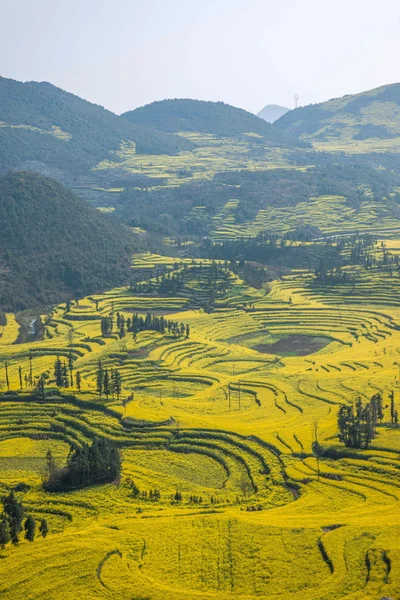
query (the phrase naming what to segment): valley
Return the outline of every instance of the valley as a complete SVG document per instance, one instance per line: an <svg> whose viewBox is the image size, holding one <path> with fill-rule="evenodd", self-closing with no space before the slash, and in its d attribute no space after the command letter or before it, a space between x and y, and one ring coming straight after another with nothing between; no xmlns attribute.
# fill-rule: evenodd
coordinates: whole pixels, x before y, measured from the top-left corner
<svg viewBox="0 0 400 600"><path fill-rule="evenodd" d="M165 99L118 116L49 84L24 84L0 78L0 218L0 490L4 512L0 517L0 595L4 600L102 598L129 600L216 599L375 600L400 597L400 430L397 423L400 406L400 179L397 110L400 101L398 84L287 112L271 125L248 112L220 102Z"/></svg>

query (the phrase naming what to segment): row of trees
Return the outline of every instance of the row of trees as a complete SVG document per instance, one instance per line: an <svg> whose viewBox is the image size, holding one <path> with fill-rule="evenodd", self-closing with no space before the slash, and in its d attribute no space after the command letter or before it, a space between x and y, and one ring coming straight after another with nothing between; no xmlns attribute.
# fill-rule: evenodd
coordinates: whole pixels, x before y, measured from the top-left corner
<svg viewBox="0 0 400 600"><path fill-rule="evenodd" d="M105 394L107 401L110 396L114 399L115 395L119 402L122 389L122 377L118 368L114 368L110 369L104 368L101 361L99 361L96 376L96 388L100 398Z"/></svg>
<svg viewBox="0 0 400 600"><path fill-rule="evenodd" d="M21 533L25 531L24 538L33 543L36 535L37 524L35 519L30 515L26 516L26 510L22 503L17 498L13 491L2 499L3 511L0 517L0 548L4 549L7 543L11 541L15 545L19 543ZM39 531L42 536L46 538L48 531L48 525L46 519L41 519L39 525Z"/></svg>
<svg viewBox="0 0 400 600"><path fill-rule="evenodd" d="M119 449L110 441L104 438L100 438L94 440L90 446L86 444L70 450L66 466L62 468L58 467L50 450L47 452L46 461L46 476L44 482L44 488L50 491L65 490L85 487L90 485L107 483L119 480L121 471L121 458Z"/></svg>
<svg viewBox="0 0 400 600"><path fill-rule="evenodd" d="M68 357L68 364L65 360L61 361L60 357L58 355L54 364L54 372L55 382L57 387L62 387L66 388L70 387L74 387L73 357L71 352ZM81 387L82 379L81 374L78 370L75 375L75 384L78 391L81 391ZM44 385L44 380L41 384L39 379L39 386ZM39 392L41 391L39 388Z"/></svg>
<svg viewBox="0 0 400 600"><path fill-rule="evenodd" d="M152 330L157 331L163 334L167 333L177 337L181 337L186 336L187 339L190 334L190 327L181 322L166 319L162 316L159 316L149 313L144 317L136 313L130 318L125 319L124 315L118 312L115 321L117 333L121 337L125 336L126 331L132 332L135 338L140 331L147 330ZM106 337L112 334L114 330L114 319L112 315L101 317L101 331L103 336Z"/></svg>

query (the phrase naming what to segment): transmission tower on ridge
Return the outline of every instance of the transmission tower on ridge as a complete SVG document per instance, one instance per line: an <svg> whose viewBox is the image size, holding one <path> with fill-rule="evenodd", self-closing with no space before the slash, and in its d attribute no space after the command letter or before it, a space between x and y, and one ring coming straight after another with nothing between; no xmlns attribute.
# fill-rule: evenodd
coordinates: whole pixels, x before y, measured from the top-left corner
<svg viewBox="0 0 400 600"><path fill-rule="evenodd" d="M295 104L295 108L298 108L298 105L299 95L297 94L294 95Z"/></svg>

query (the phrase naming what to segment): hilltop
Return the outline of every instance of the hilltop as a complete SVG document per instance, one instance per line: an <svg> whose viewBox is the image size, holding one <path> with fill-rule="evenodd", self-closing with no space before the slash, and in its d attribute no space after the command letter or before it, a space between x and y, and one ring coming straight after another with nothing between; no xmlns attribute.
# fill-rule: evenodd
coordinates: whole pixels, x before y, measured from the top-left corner
<svg viewBox="0 0 400 600"><path fill-rule="evenodd" d="M121 116L135 124L155 128L169 133L186 132L194 132L233 137L240 136L245 133L254 133L270 140L275 140L279 138L270 125L258 117L242 109L220 102L202 101L190 99L167 99L169 100L158 101L125 113Z"/></svg>
<svg viewBox="0 0 400 600"><path fill-rule="evenodd" d="M177 136L131 123L109 111L45 82L28 82L24 83L0 77L0 172L12 168L26 168L27 163L36 162L35 169L43 172L59 169L64 176L75 176L86 172L98 163L115 155L123 143L134 146L137 153L158 154L173 154L191 147L190 142Z"/></svg>
<svg viewBox="0 0 400 600"><path fill-rule="evenodd" d="M137 251L139 246L136 236L127 228L105 217L56 181L36 174L25 172L11 172L0 178L0 220L2 224L2 233L0 239L0 306L8 310L19 310L39 305L48 305L69 297L76 297L120 284L128 277L132 252Z"/></svg>
<svg viewBox="0 0 400 600"><path fill-rule="evenodd" d="M371 147L371 140L385 141L384 149L389 150L400 141L400 83L382 86L378 88L354 95L347 95L341 98L299 108L288 112L274 123L275 129L315 143L326 142L334 143L339 141L350 146L359 146L359 152L378 148ZM369 146L364 143L369 142Z"/></svg>
<svg viewBox="0 0 400 600"><path fill-rule="evenodd" d="M258 117L263 119L269 123L273 123L285 114L291 110L289 108L278 105L272 104L268 104L260 111L257 114Z"/></svg>

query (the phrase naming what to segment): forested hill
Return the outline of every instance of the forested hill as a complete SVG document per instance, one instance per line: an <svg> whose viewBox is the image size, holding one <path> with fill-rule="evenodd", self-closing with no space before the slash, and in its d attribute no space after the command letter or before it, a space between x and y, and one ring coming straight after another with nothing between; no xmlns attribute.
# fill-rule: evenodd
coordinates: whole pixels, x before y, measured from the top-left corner
<svg viewBox="0 0 400 600"><path fill-rule="evenodd" d="M323 103L302 107L288 112L274 123L274 129L309 140L324 141L332 139L352 140L359 142L370 139L388 140L400 137L400 83L380 87L375 89L354 95L348 95L338 99L333 99Z"/></svg>
<svg viewBox="0 0 400 600"><path fill-rule="evenodd" d="M26 162L35 161L52 168L60 169L67 176L83 173L101 161L111 157L120 147L122 142L134 142L138 153L157 154L174 154L191 146L188 141L177 136L131 123L100 106L91 103L48 83L29 82L24 83L0 77L0 172L12 168L23 168Z"/></svg>
<svg viewBox="0 0 400 600"><path fill-rule="evenodd" d="M197 132L232 137L239 136L244 133L255 133L269 140L275 140L279 137L273 130L270 124L256 116L242 109L220 102L203 101L188 99L170 99L168 100L158 101L125 113L121 116L135 124L146 126L172 133L181 132Z"/></svg>
<svg viewBox="0 0 400 600"><path fill-rule="evenodd" d="M9 310L21 310L32 306L54 304L67 298L77 297L122 284L128 277L132 252L142 249L137 237L127 228L110 220L54 180L33 173L21 172L11 172L0 178L0 220L2 229L0 239L0 307Z"/></svg>

